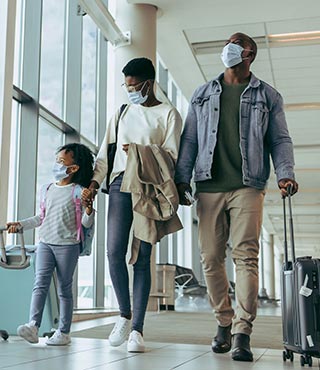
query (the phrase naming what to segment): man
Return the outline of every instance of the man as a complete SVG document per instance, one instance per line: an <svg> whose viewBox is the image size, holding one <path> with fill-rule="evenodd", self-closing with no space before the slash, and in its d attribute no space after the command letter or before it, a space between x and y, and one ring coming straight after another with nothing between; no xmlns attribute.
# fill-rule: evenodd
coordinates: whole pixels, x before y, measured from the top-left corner
<svg viewBox="0 0 320 370"><path fill-rule="evenodd" d="M268 84L258 79L250 71L250 67L257 54L257 46L253 39L243 33L236 33L230 37L223 50L221 57L226 69L220 76L198 88L192 97L181 141L175 177L181 204L190 205L184 192L191 192L190 182L194 168L194 180L196 185L197 211L199 219L199 241L202 262L211 303L214 309L218 325L218 331L212 342L212 350L216 353L225 353L231 350L231 333L233 337L232 350L232 359L239 361L253 361L253 355L250 348L250 336L252 332L252 324L256 316L258 291L258 266L259 238L262 221L262 211L265 189L270 172L270 154L272 158L281 194L285 197L289 184L293 195L298 189L298 185L295 181L293 169L294 163L292 142L289 136L280 94ZM232 256L236 270L236 287L237 309L234 313L228 293L229 286L225 268L226 246L230 236L232 247Z"/></svg>

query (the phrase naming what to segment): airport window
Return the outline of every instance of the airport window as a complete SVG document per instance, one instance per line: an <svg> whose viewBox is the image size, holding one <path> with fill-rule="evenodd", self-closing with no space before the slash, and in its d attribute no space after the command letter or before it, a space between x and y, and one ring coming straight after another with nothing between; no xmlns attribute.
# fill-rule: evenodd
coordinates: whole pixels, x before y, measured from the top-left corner
<svg viewBox="0 0 320 370"><path fill-rule="evenodd" d="M11 190L8 195L9 195L8 200L8 211L7 216L8 220L16 220L16 197L17 185L16 181L17 177L17 151L15 150L17 146L19 121L20 104L14 100L12 102L12 116L11 121L12 119L10 147L11 148L10 153L11 161L12 165L10 165L9 170L9 182L8 186ZM13 237L8 235L8 242L13 244Z"/></svg>
<svg viewBox="0 0 320 370"><path fill-rule="evenodd" d="M37 163L36 202L36 212L38 215L40 204L40 190L43 185L49 183L53 181L52 174L52 168L55 158L55 153L57 148L63 144L63 135L61 131L56 128L40 116L39 122L38 141ZM38 241L38 228L35 231L36 238L35 236L36 242Z"/></svg>
<svg viewBox="0 0 320 370"><path fill-rule="evenodd" d="M93 268L94 270L93 262L94 254L90 254L92 255L79 258L78 267L78 292L77 303L76 308L91 308L95 307L94 298L94 284L93 277L94 273Z"/></svg>
<svg viewBox="0 0 320 370"><path fill-rule="evenodd" d="M15 86L21 87L20 75L21 59L21 46L22 14L22 0L17 0L16 3L16 15L15 36L14 57L14 69L13 82Z"/></svg>
<svg viewBox="0 0 320 370"><path fill-rule="evenodd" d="M96 91L97 69L97 27L89 16L83 16L82 57L82 75L81 98L81 135L85 137L92 142L96 142Z"/></svg>
<svg viewBox="0 0 320 370"><path fill-rule="evenodd" d="M64 68L65 24L65 1L46 0L42 2L43 6L42 11L41 65L40 80L40 103L56 115L61 118L63 117L63 97L64 93L63 89L64 83Z"/></svg>

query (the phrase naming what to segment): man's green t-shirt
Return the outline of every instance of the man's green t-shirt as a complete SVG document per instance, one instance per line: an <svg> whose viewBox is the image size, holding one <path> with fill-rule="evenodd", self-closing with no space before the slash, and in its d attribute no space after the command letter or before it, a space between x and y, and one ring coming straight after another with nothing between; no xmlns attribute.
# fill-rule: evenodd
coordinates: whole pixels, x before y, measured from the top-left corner
<svg viewBox="0 0 320 370"><path fill-rule="evenodd" d="M217 135L217 141L213 157L213 163L211 169L212 180L200 181L196 183L197 192L208 192L212 193L232 191L244 187L242 179L242 159L240 149L239 119L240 97L245 88L247 87L248 83L232 85L228 85L221 79L222 91L220 98L220 116Z"/></svg>

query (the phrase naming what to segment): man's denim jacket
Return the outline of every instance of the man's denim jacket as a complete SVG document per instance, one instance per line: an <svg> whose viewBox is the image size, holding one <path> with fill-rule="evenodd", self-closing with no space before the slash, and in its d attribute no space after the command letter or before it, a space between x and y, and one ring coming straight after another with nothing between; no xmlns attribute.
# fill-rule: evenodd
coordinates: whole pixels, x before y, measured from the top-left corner
<svg viewBox="0 0 320 370"><path fill-rule="evenodd" d="M251 75L250 82L242 94L240 100L239 126L240 134L240 147L242 159L243 184L258 189L264 189L270 174L270 153L272 158L278 182L284 178L295 179L293 170L294 164L292 140L289 135L283 107L283 101L281 96L273 87ZM194 181L203 181L211 178L211 169L214 150L216 145L219 120L221 86L220 81L223 75L222 73L219 77L199 87L194 93L192 97L182 136L176 170L175 183L190 183L194 169Z"/></svg>

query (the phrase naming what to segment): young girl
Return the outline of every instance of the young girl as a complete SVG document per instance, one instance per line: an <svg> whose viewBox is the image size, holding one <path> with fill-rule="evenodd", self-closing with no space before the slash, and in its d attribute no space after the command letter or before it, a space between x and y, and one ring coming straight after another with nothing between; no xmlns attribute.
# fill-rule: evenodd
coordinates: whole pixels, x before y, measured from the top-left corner
<svg viewBox="0 0 320 370"><path fill-rule="evenodd" d="M45 185L41 192L44 196L45 213L43 218L43 213L20 221L7 223L8 232L15 233L22 227L26 230L39 227L40 242L36 251L36 266L35 279L30 308L30 322L20 326L17 330L18 335L31 343L38 343L38 328L40 327L47 294L49 289L54 269L56 269L58 282L58 291L60 311L59 327L52 337L46 340L46 345L68 345L71 341L69 334L71 325L73 309L72 282L80 251L80 242L77 236L76 211L73 192L76 184L87 188L93 175L93 155L87 147L81 144L74 143L62 146L57 151L56 161L53 167L53 174L56 182L50 185ZM86 207L82 215L82 225L87 228L92 225L94 218L94 212L92 208L92 203L86 203ZM89 190L83 189L84 194Z"/></svg>

